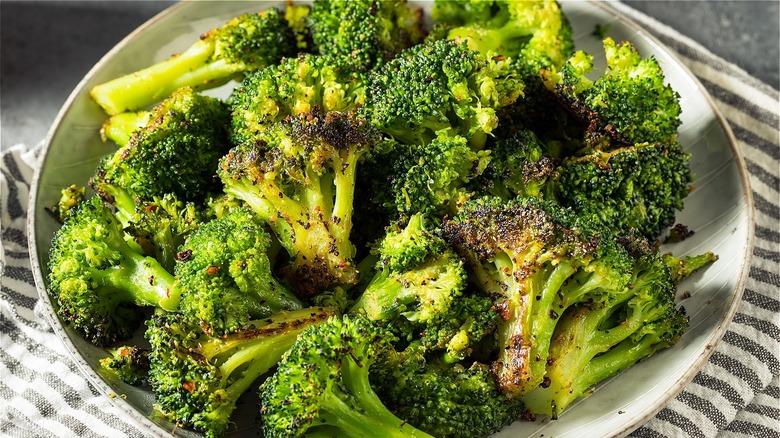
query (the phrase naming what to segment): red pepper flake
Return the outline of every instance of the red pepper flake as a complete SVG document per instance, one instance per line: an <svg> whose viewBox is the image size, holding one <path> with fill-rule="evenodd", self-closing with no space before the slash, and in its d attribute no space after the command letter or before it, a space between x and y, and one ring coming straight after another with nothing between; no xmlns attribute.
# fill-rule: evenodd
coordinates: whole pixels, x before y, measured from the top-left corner
<svg viewBox="0 0 780 438"><path fill-rule="evenodd" d="M196 386L194 382L187 382L183 384L183 388L187 391L191 393L196 390Z"/></svg>
<svg viewBox="0 0 780 438"><path fill-rule="evenodd" d="M208 275L214 275L218 273L221 269L220 267L216 266L210 266L206 271Z"/></svg>

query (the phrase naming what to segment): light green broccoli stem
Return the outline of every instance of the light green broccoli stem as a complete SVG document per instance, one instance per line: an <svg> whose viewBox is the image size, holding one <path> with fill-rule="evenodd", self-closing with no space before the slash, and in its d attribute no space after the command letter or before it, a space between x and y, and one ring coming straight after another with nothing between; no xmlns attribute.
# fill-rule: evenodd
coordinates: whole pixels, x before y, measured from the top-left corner
<svg viewBox="0 0 780 438"><path fill-rule="evenodd" d="M174 277L169 273L153 258L140 255L123 243L120 248L114 248L122 254L122 260L116 267L93 273L93 278L99 281L102 286L109 286L126 291L127 296L134 299L137 305L153 305L161 308L166 311L174 311L178 308L180 296L174 287Z"/></svg>
<svg viewBox="0 0 780 438"><path fill-rule="evenodd" d="M324 420L326 425L333 425L350 437L378 436L404 438L415 437L420 438L432 436L415 428L409 424L393 415L384 405L370 386L368 375L369 362L357 363L352 360L347 360L343 367L344 382L349 394L357 403L356 407L351 406L333 391L340 391L336 389L327 392L320 411L320 417Z"/></svg>
<svg viewBox="0 0 780 438"><path fill-rule="evenodd" d="M131 195L129 191L115 185L108 183L98 183L97 189L102 196L108 195L112 198L110 203L115 207L116 211L115 215L124 228L130 225L135 215L136 205L135 198Z"/></svg>
<svg viewBox="0 0 780 438"><path fill-rule="evenodd" d="M226 194L242 200L263 220L265 221L276 234L282 246L293 256L297 254L294 243L295 239L295 231L290 223L279 215L273 203L263 196L258 195L256 186L246 179L232 180L224 186Z"/></svg>
<svg viewBox="0 0 780 438"><path fill-rule="evenodd" d="M664 263L669 267L674 281L676 283L683 281L696 271L718 260L718 256L709 250L708 252L695 256L689 256L682 258L675 257L670 254L664 254L663 259Z"/></svg>
<svg viewBox="0 0 780 438"><path fill-rule="evenodd" d="M538 30L534 28L526 28L518 26L516 20L510 19L505 25L499 28L489 28L478 26L464 26L451 29L448 34L448 39L459 41L466 41L469 49L478 51L487 56L507 54L507 43L518 47L523 40L530 40L531 36Z"/></svg>
<svg viewBox="0 0 780 438"><path fill-rule="evenodd" d="M197 90L215 87L226 83L243 70L243 64L232 63L222 59L212 60L216 47L213 41L199 40L184 52L173 56L162 62L96 86L90 92L91 97L110 115L142 109L164 99L181 87L190 86Z"/></svg>
<svg viewBox="0 0 780 438"><path fill-rule="evenodd" d="M530 338L526 341L531 345L529 357L533 358L530 362L530 370L529 381L524 385L527 389L535 387L542 382L552 334L558 321L562 315L567 297L560 293L562 286L576 271L573 260L562 260L557 266L544 269L533 275L541 277L532 279L526 283L528 287L525 292L530 298L531 311L526 313L527 319L523 324ZM535 297L542 298L537 301Z"/></svg>
<svg viewBox="0 0 780 438"><path fill-rule="evenodd" d="M389 271L385 269L376 275L371 281L359 298L350 309L349 313L364 313L367 318L373 321L385 319L389 310L395 308L403 288L402 284L393 276L389 276Z"/></svg>
<svg viewBox="0 0 780 438"><path fill-rule="evenodd" d="M135 132L147 125L152 115L152 111L140 111L138 112L125 112L111 116L102 126L100 132L103 141L110 140L120 147L126 146L129 142L134 132Z"/></svg>
<svg viewBox="0 0 780 438"><path fill-rule="evenodd" d="M333 183L335 190L335 198L332 215L332 220L328 222L328 228L333 236L342 257L349 259L355 257L356 249L349 239L352 228L352 219L354 204L354 199L357 163L362 155L353 150L348 150L346 160L334 160L333 167L335 171Z"/></svg>

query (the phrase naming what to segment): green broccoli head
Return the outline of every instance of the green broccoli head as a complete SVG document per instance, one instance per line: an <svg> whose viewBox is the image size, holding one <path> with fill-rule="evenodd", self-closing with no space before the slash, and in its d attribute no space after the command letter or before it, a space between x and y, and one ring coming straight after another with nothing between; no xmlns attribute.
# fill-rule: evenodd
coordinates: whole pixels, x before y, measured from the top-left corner
<svg viewBox="0 0 780 438"><path fill-rule="evenodd" d="M229 427L231 415L240 396L252 386L254 382L277 364L302 331L309 327L323 323L334 314L332 310L320 308L307 308L288 312L279 312L266 318L249 322L241 330L217 337L210 336L201 331L199 327L191 325L183 315L178 313L156 314L147 322L146 337L151 345L149 378L155 396L156 408L165 417L179 425L202 432L208 437L222 437Z"/></svg>
<svg viewBox="0 0 780 438"><path fill-rule="evenodd" d="M205 222L205 213L193 203L184 203L171 194L167 194L159 198L155 198L139 205L125 230L134 240L142 250L144 254L153 258L162 264L168 272L173 272L177 261L179 248L184 242L187 237Z"/></svg>
<svg viewBox="0 0 780 438"><path fill-rule="evenodd" d="M477 343L495 330L499 318L489 297L466 294L467 275L463 264L457 255L447 247L444 241L426 228L422 213L411 217L405 228L390 232L377 246L379 259L377 272L351 307L350 312L363 315L370 320L379 322L398 337L401 344L419 340L426 349L441 352L447 361L458 361L469 355Z"/></svg>
<svg viewBox="0 0 780 438"><path fill-rule="evenodd" d="M282 360L275 373L260 386L261 412L260 419L263 437L296 437L314 433L321 433L333 436L430 437L394 415L381 401L370 384L374 364L379 357L392 350L393 335L360 316L331 317L327 323L318 325L303 332Z"/></svg>
<svg viewBox="0 0 780 438"><path fill-rule="evenodd" d="M396 415L418 428L426 431L437 437L474 437L492 435L523 415L523 406L521 402L507 398L498 389L489 366L479 363L448 365L427 359L419 348L413 345L400 352L391 352L378 360L374 383L378 393Z"/></svg>
<svg viewBox="0 0 780 438"><path fill-rule="evenodd" d="M249 321L267 316L281 310L293 310L302 308L302 303L272 275L272 263L267 253L271 245L271 237L255 214L248 209L242 208L232 211L224 217L207 222L192 233L180 248L175 271L177 281L176 286L182 296L181 309L186 318L209 334L217 336L242 329Z"/></svg>
<svg viewBox="0 0 780 438"><path fill-rule="evenodd" d="M594 147L600 147L613 141L624 144L636 144L648 142L669 142L674 140L681 122L680 115L681 111L679 94L666 84L662 70L656 59L652 57L643 59L634 46L627 42L617 44L610 38L603 40L606 57L606 71L593 82L585 76L593 69L592 56L580 51L574 54L563 67L542 70L543 80L548 89L556 93L561 101L579 118L588 124L587 141Z"/></svg>
<svg viewBox="0 0 780 438"><path fill-rule="evenodd" d="M433 140L426 144L415 146L398 145L390 151L376 155L369 170L372 174L368 188L372 193L372 202L377 204L390 217L408 216L420 212L436 216L442 216L448 212L456 210L458 205L467 194L465 188L469 182L478 177L488 165L491 154L487 151L473 151L465 137L448 135L441 131Z"/></svg>
<svg viewBox="0 0 780 438"><path fill-rule="evenodd" d="M145 384L148 380L148 375L150 367L149 356L149 350L134 346L123 346L109 350L109 356L100 360L100 370L101 374L111 379L118 380L134 386L139 386Z"/></svg>
<svg viewBox="0 0 780 438"><path fill-rule="evenodd" d="M477 192L508 199L518 196L529 197L543 197L547 191L548 181L556 177L556 160L550 156L555 154L553 146L539 139L533 131L526 129L520 129L507 138L497 140L492 146L490 154L490 163L482 174L469 186Z"/></svg>
<svg viewBox="0 0 780 438"><path fill-rule="evenodd" d="M347 70L332 57L302 54L297 57L286 58L280 64L247 76L232 92L228 102L232 110L232 121L231 138L235 144L253 143L268 127L290 116L296 116L317 110L325 113L334 111L348 112L356 109L364 104L366 81L364 75Z"/></svg>
<svg viewBox="0 0 780 438"><path fill-rule="evenodd" d="M451 134L466 137L473 148L480 149L484 146L487 136L496 128L498 121L496 110L513 102L522 94L523 85L509 61L499 58L490 58L470 49L466 45L447 40L442 40L415 46L404 51L371 76L366 105L360 110L378 129L394 137L402 143L421 145L427 144L441 131L447 131Z"/></svg>
<svg viewBox="0 0 780 438"><path fill-rule="evenodd" d="M556 325L566 308L578 303L608 301L628 284L632 265L631 257L604 229L590 226L571 211L549 202L532 198L520 198L506 202L498 198L479 198L467 203L459 214L442 225L442 235L466 261L474 284L494 298L501 320L498 325L499 354L492 366L502 392L512 397L521 396L542 383L546 361Z"/></svg>
<svg viewBox="0 0 780 438"><path fill-rule="evenodd" d="M121 225L106 203L98 197L93 196L81 203L73 213L67 217L62 227L55 233L49 255L49 284L48 291L56 306L58 314L68 326L79 332L90 342L99 346L109 345L118 340L130 338L142 319L142 313L139 306L154 306L170 311L178 309L179 297L173 287L174 277L152 258L144 256L129 246Z"/></svg>
<svg viewBox="0 0 780 438"><path fill-rule="evenodd" d="M172 193L183 201L203 201L208 192L220 190L219 180L214 177L219 159L229 148L227 129L229 122L229 112L227 106L217 99L202 95L189 88L183 88L155 107L147 124L133 133L127 145L105 158L90 182L95 191L129 215L133 212L136 199L146 200Z"/></svg>
<svg viewBox="0 0 780 438"><path fill-rule="evenodd" d="M459 42L466 41L469 47L489 56L500 55L515 58L523 70L535 73L544 67L562 65L573 51L572 29L556 0L532 1L513 1L499 0L495 1L467 0L465 1L438 1L434 3L433 19L447 27L446 37Z"/></svg>
<svg viewBox="0 0 780 438"><path fill-rule="evenodd" d="M435 234L431 221L422 213L418 213L411 216L406 223L396 222L386 229L385 236L377 243L375 251L378 255L381 266L397 272L418 267L423 264L429 254L435 254L443 252L446 248L443 241Z"/></svg>
<svg viewBox="0 0 780 438"><path fill-rule="evenodd" d="M192 87L200 90L219 86L248 72L262 69L277 63L284 57L297 54L297 42L296 35L282 14L277 9L271 8L263 12L238 16L222 26L205 33L190 48L159 63L96 86L89 91L92 98L110 115L142 109L166 98L179 88Z"/></svg>
<svg viewBox="0 0 780 438"><path fill-rule="evenodd" d="M656 238L663 229L673 224L677 210L682 210L684 200L690 192L693 178L689 166L690 155L683 151L680 144L675 141L668 143L646 143L604 151L594 151L588 155L565 158L556 169L557 176L551 183L551 191L561 204L570 207L589 220L612 228L616 234L630 234L636 232L649 238Z"/></svg>
<svg viewBox="0 0 780 438"><path fill-rule="evenodd" d="M73 184L64 188L60 191L61 196L56 205L45 208L55 219L61 223L65 220L86 197L86 188L75 184Z"/></svg>
<svg viewBox="0 0 780 438"><path fill-rule="evenodd" d="M419 7L410 9L405 0L390 0L386 1L370 0L315 0L308 20L314 44L319 53L330 56L352 71L367 72L376 69L389 60L402 50L421 42L424 37L422 11Z"/></svg>
<svg viewBox="0 0 780 438"><path fill-rule="evenodd" d="M314 111L280 121L264 133L261 141L236 147L222 159L219 172L227 193L244 201L264 219L274 231L292 259L290 265L284 269L286 278L300 296L308 298L334 285L357 283L357 272L353 259L357 250L350 240L356 173L361 161L380 145L381 136L363 120L354 114L332 112L325 114Z"/></svg>

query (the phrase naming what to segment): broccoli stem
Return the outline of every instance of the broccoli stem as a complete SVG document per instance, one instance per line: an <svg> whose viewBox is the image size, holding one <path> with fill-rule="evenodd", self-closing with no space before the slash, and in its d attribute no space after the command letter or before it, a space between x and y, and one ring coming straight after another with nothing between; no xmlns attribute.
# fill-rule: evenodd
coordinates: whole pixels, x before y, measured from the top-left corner
<svg viewBox="0 0 780 438"><path fill-rule="evenodd" d="M348 258L354 257L356 250L349 239L352 226L352 215L353 211L357 163L362 154L360 154L356 151L347 151L347 160L340 160L334 163L335 174L334 178L335 194L335 198L332 216L333 220L328 223L329 230L336 240L336 244L340 251L343 257Z"/></svg>
<svg viewBox="0 0 780 438"><path fill-rule="evenodd" d="M116 210L115 216L124 227L128 226L131 222L135 214L136 204L135 198L126 190L113 184L97 182L95 188L99 193L101 197L114 206Z"/></svg>
<svg viewBox="0 0 780 438"><path fill-rule="evenodd" d="M137 112L127 112L114 115L109 118L103 125L100 130L101 138L105 141L110 140L120 147L124 147L128 144L133 133L146 126L152 115L152 111L141 111Z"/></svg>
<svg viewBox="0 0 780 438"><path fill-rule="evenodd" d="M375 321L385 319L390 316L385 314L390 312L397 307L397 300L403 289L402 284L393 277L390 277L389 270L383 270L373 278L359 298L350 309L349 313L358 313L363 312L369 320Z"/></svg>
<svg viewBox="0 0 780 438"><path fill-rule="evenodd" d="M336 392L329 391L322 403L320 415L326 424L335 426L351 437L379 436L388 437L433 437L415 428L392 414L384 405L370 386L367 363L358 363L348 359L344 365L345 369L343 373L345 386L349 396L354 398L357 402L359 410L345 402Z"/></svg>
<svg viewBox="0 0 780 438"><path fill-rule="evenodd" d="M115 249L121 252L123 258L116 267L93 273L93 276L105 286L112 286L122 290L139 305L155 305L167 311L175 311L178 307L180 297L173 286L175 278L163 268L155 259L138 254L123 243Z"/></svg>
<svg viewBox="0 0 780 438"><path fill-rule="evenodd" d="M509 20L505 25L499 28L489 28L481 26L468 26L458 27L451 30L448 35L448 39L459 41L467 41L468 45L470 49L479 51L486 55L490 54L494 55L505 54L513 49L506 46L520 47L528 41L538 29L521 27L513 20Z"/></svg>
<svg viewBox="0 0 780 438"><path fill-rule="evenodd" d="M258 196L254 185L247 181L241 180L234 180L232 183L225 186L225 192L230 195L247 203L259 217L265 221L277 235L282 246L289 252L291 256L295 256L294 239L294 230L288 221L284 220L278 216L274 206L271 202L262 196Z"/></svg>
<svg viewBox="0 0 780 438"><path fill-rule="evenodd" d="M216 47L213 41L199 40L184 52L154 65L96 86L90 92L91 96L110 116L127 111L142 109L163 99L181 87L188 86L198 89L218 86L228 82L235 74L240 72L240 65L232 64L222 60L210 61L215 52Z"/></svg>

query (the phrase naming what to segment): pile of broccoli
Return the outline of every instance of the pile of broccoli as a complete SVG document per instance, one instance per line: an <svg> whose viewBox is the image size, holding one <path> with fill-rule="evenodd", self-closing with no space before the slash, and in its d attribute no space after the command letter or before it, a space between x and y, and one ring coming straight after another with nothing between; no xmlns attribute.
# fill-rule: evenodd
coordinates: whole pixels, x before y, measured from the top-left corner
<svg viewBox="0 0 780 438"><path fill-rule="evenodd" d="M603 39L607 69L594 75L591 54L575 51L570 24L556 1L436 1L428 30L422 10L399 0L315 0L311 6L294 5L239 17L207 33L189 49L160 63L94 87L91 95L109 116L100 133L109 149L86 187L68 186L51 212L62 224L49 253L48 290L65 325L106 351L102 374L119 383L148 386L155 397L155 413L178 426L218 438L234 428L231 418L244 393L258 391L257 424L262 436L487 436L518 420L560 416L573 401L590 393L596 384L681 339L689 319L674 297L680 281L718 259L712 252L682 259L659 251L658 239L673 224L693 181L687 153L677 139L680 116L679 95L667 84L657 60L642 57L630 43ZM228 99L209 97L201 91L235 81Z"/></svg>

